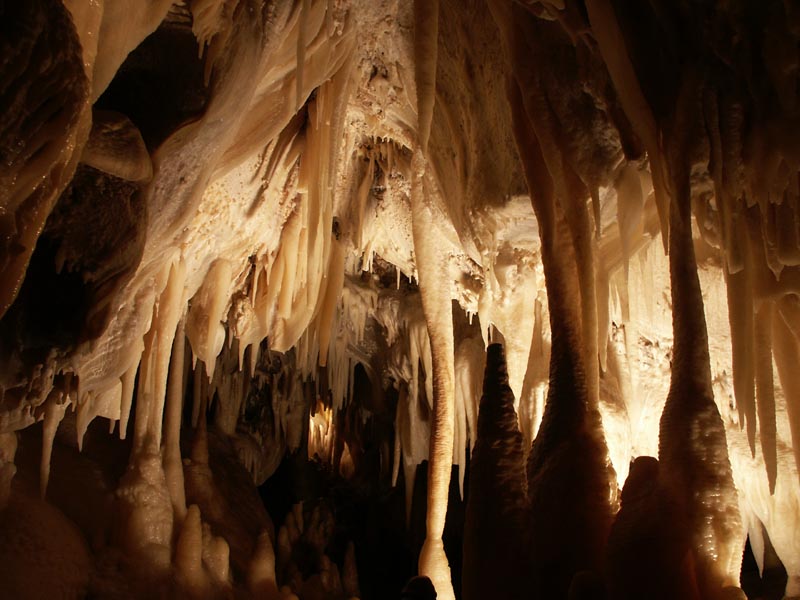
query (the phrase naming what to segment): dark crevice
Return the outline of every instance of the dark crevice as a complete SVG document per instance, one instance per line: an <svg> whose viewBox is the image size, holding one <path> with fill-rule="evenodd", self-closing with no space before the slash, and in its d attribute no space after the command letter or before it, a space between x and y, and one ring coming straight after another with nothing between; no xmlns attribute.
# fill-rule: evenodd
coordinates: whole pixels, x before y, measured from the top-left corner
<svg viewBox="0 0 800 600"><path fill-rule="evenodd" d="M205 57L200 57L197 42L191 28L188 12L181 18L168 18L129 55L106 90L96 102L94 107L121 112L128 116L139 129L148 149L152 152L172 133L182 124L196 119L202 115L209 99L209 89L204 82Z"/></svg>

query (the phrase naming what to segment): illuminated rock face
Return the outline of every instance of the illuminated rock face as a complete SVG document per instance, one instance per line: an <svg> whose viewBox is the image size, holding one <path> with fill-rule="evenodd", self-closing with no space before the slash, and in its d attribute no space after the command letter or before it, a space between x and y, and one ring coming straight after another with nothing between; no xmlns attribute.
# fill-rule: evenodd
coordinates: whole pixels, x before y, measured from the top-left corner
<svg viewBox="0 0 800 600"><path fill-rule="evenodd" d="M271 476L286 453L302 449L350 476L361 469L360 431L368 423L386 422L381 465L396 484L402 470L409 518L416 467L428 460L426 537L418 565L444 599L456 597L443 539L452 464L467 495L462 596L514 598L736 598L746 538L761 569L770 543L788 573L786 596L800 596L800 297L799 11L790 3L669 3L604 0L272 1L32 0L6 3L0 44L0 387L0 556L8 592L131 597L153 592L202 598L238 593L270 598L345 598L359 595L354 550L338 565L324 554L331 516L317 510L308 524L297 507L277 533L253 487ZM320 563L310 578L294 564L299 548L311 548ZM117 437L96 434L99 416Z"/></svg>

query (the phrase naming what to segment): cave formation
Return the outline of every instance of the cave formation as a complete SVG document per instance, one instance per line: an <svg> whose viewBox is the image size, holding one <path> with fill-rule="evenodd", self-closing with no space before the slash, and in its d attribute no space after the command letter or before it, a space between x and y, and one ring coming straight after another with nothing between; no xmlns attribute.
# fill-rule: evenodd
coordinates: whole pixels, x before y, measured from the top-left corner
<svg viewBox="0 0 800 600"><path fill-rule="evenodd" d="M402 597L441 599L669 599L800 598L800 7L791 0L0 0L0 574L0 596L11 598L145 598L386 599Z"/></svg>

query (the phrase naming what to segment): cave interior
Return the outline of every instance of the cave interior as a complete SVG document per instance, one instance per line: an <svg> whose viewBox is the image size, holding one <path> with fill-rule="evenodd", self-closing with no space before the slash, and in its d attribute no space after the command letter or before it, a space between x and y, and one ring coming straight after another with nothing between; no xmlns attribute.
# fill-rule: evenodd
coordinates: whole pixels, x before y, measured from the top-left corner
<svg viewBox="0 0 800 600"><path fill-rule="evenodd" d="M0 596L7 598L256 598L270 600L597 600L800 599L800 3L781 0L0 0Z"/></svg>

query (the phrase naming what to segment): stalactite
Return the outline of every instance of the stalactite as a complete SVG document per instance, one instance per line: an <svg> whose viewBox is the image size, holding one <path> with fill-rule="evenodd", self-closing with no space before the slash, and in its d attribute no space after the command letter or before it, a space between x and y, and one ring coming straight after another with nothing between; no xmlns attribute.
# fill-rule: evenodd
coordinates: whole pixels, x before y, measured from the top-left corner
<svg viewBox="0 0 800 600"><path fill-rule="evenodd" d="M192 299L190 308L185 327L187 336L192 346L193 355L203 361L207 368L209 380L213 378L217 357L221 351L225 340L225 331L222 324L230 294L230 282L232 278L232 266L229 261L222 259L215 261L209 268L201 287Z"/></svg>
<svg viewBox="0 0 800 600"><path fill-rule="evenodd" d="M596 272L595 289L596 297L595 304L597 308L597 326L598 354L600 373L606 373L608 366L608 344L611 334L611 318L610 314L611 304L610 276L607 268L600 255L595 261L595 274ZM598 388L598 402L600 393Z"/></svg>
<svg viewBox="0 0 800 600"><path fill-rule="evenodd" d="M462 500L464 497L464 484L467 468L467 452L472 452L477 439L478 405L480 396L481 376L479 368L484 362L485 351L482 339L472 337L464 340L460 343L456 351L455 362L455 397L456 413L455 420L457 433L454 442L454 451L453 464L459 466L459 489Z"/></svg>
<svg viewBox="0 0 800 600"><path fill-rule="evenodd" d="M642 220L645 201L638 169L630 162L623 165L614 183L617 194L617 221L622 249L626 284L628 276L628 265L631 252L635 242L636 229Z"/></svg>
<svg viewBox="0 0 800 600"><path fill-rule="evenodd" d="M796 467L800 477L800 380L794 373L795 364L794 360L800 353L800 346L798 342L798 326L800 326L800 314L798 310L796 297L788 296L780 301L778 310L773 314L772 333L775 347L774 356L785 400Z"/></svg>
<svg viewBox="0 0 800 600"><path fill-rule="evenodd" d="M45 499L50 474L53 445L58 426L63 419L70 402L70 398L63 398L61 392L51 392L44 409L44 419L42 437L42 451L40 471L40 494L42 499Z"/></svg>
<svg viewBox="0 0 800 600"><path fill-rule="evenodd" d="M184 284L185 280L185 265L181 262L170 267L166 288L159 299L157 316L154 320L152 327L157 327L154 342L153 373L152 387L146 393L150 394L149 403L150 411L148 419L149 432L151 436L150 443L161 445L164 409L166 401L169 368L175 334L186 301Z"/></svg>
<svg viewBox="0 0 800 600"><path fill-rule="evenodd" d="M358 189L356 197L357 223L355 244L358 249L364 248L362 239L365 221L365 213L367 201L374 181L375 170L376 166L375 157L371 154L368 161L368 166L363 179ZM368 261L363 261L367 265ZM367 267L365 270L371 270Z"/></svg>
<svg viewBox="0 0 800 600"><path fill-rule="evenodd" d="M121 379L122 392L121 401L119 425L119 436L121 440L126 440L128 425L132 405L134 390L134 385L138 368L138 362L126 370Z"/></svg>
<svg viewBox="0 0 800 600"><path fill-rule="evenodd" d="M755 319L755 371L757 394L757 403L760 441L769 484L770 493L774 494L777 474L776 424L773 373L772 326L774 308L771 302L766 302L758 309Z"/></svg>
<svg viewBox="0 0 800 600"><path fill-rule="evenodd" d="M303 98L303 91L305 59L308 31L308 26L309 14L311 7L311 0L302 0L300 6L300 11L297 44L296 80L295 101L295 108L298 109L302 106Z"/></svg>
<svg viewBox="0 0 800 600"><path fill-rule="evenodd" d="M329 346L333 325L334 314L338 306L344 282L345 262L345 247L338 241L334 241L328 276L328 281L319 318L319 354L318 363L320 367L327 367Z"/></svg>
<svg viewBox="0 0 800 600"><path fill-rule="evenodd" d="M650 107L642 91L625 44L625 39L617 20L612 2L605 0L587 0L586 7L593 34L624 109L634 128L644 143L651 165L651 170L661 230L666 251L669 232L669 189L664 170L664 158L658 136L657 124Z"/></svg>
<svg viewBox="0 0 800 600"><path fill-rule="evenodd" d="M756 418L755 385L755 362L753 345L754 323L753 289L749 270L747 266L737 273L726 273L731 340L734 392L741 426L746 426L751 452L755 456ZM746 235L740 238L746 244Z"/></svg>
<svg viewBox="0 0 800 600"><path fill-rule="evenodd" d="M418 143L422 152L426 154L430 134L435 102L436 74L438 46L439 12L439 0L426 1L414 0L414 42L415 76L417 89Z"/></svg>
<svg viewBox="0 0 800 600"><path fill-rule="evenodd" d="M149 431L150 408L152 403L152 384L154 366L153 364L155 352L154 348L156 344L156 330L155 321L157 317L156 307L154 305L150 329L144 337L144 349L139 367L139 371L134 421L133 454L138 454L144 450L146 445ZM149 446L154 447L159 441L150 440Z"/></svg>
<svg viewBox="0 0 800 600"><path fill-rule="evenodd" d="M199 361L194 363L193 378L192 422L192 427L198 427L198 423L202 412L205 408L206 395L205 390L207 387L208 380L205 374L205 362Z"/></svg>
<svg viewBox="0 0 800 600"><path fill-rule="evenodd" d="M543 402L541 402L542 388L548 377L549 349L545 347L543 336L546 327L543 303L541 299L542 291L534 303L534 326L530 348L528 364L523 385L523 390L519 405L520 428L523 435L524 442L523 447L527 453L538 431L543 411Z"/></svg>
<svg viewBox="0 0 800 600"><path fill-rule="evenodd" d="M410 384L400 383L399 396L395 425L396 435L399 439L402 452L397 457L401 459L404 479L406 524L410 523L417 467L420 462L429 456L430 452L429 431L421 431L421 427L414 428L414 423L420 423L421 419L419 402L416 396L409 393L409 385L419 385L413 378Z"/></svg>
<svg viewBox="0 0 800 600"><path fill-rule="evenodd" d="M182 461L180 447L180 438L183 404L183 385L185 338L184 320L180 319L174 338L170 364L165 417L165 431L163 446L163 463L176 520L178 523L182 522L186 511L186 504Z"/></svg>

